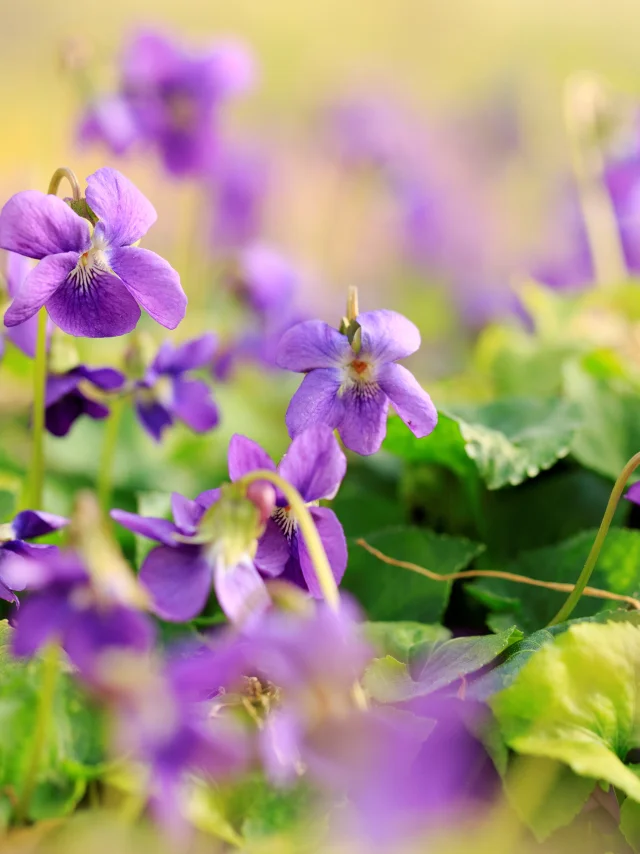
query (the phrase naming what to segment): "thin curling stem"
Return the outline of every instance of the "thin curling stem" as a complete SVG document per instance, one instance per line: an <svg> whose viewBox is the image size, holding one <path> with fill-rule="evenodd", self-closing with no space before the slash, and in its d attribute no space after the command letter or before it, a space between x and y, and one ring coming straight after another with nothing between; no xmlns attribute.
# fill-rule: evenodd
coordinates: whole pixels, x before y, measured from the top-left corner
<svg viewBox="0 0 640 854"><path fill-rule="evenodd" d="M587 559L573 590L562 607L548 625L553 626L568 619L576 606L589 581L591 575L595 567L618 504L630 476L640 464L640 451L630 459L624 467L614 485L599 529Z"/></svg>
<svg viewBox="0 0 640 854"><path fill-rule="evenodd" d="M255 470L242 477L241 482L247 486L256 481L268 481L280 490L285 496L299 526L312 561L324 599L333 610L338 611L340 598L338 589L321 540L312 517L299 493L292 485L277 474L268 470Z"/></svg>
<svg viewBox="0 0 640 854"><path fill-rule="evenodd" d="M48 316L45 308L41 308L38 314L36 346L36 351L34 363L33 408L33 439L30 471L29 494L29 509L41 509L44 478L44 442L47 365L47 324Z"/></svg>
<svg viewBox="0 0 640 854"><path fill-rule="evenodd" d="M347 319L350 323L356 320L356 318L359 313L358 289L354 286L350 286L348 289L347 300Z"/></svg>
<svg viewBox="0 0 640 854"><path fill-rule="evenodd" d="M117 447L119 430L125 406L125 398L117 398L112 405L110 414L106 424L97 483L98 498L100 507L104 515L108 515L112 489L114 464Z"/></svg>
<svg viewBox="0 0 640 854"><path fill-rule="evenodd" d="M53 643L45 651L42 672L42 683L33 735L31 742L31 750L23 786L16 809L16 820L20 823L24 823L28 817L31 800L37 784L37 778L52 723L56 685L58 674L59 662L58 647Z"/></svg>
<svg viewBox="0 0 640 854"><path fill-rule="evenodd" d="M69 182L72 190L72 197L74 201L78 201L82 198L79 184L75 174L69 167L59 167L52 175L47 193L53 195L57 195L62 180L65 179Z"/></svg>

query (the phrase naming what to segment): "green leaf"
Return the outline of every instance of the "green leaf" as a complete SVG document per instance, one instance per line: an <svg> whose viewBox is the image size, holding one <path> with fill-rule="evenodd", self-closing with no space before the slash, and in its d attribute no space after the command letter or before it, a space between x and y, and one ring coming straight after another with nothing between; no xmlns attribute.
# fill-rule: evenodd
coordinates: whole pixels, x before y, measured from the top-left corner
<svg viewBox="0 0 640 854"><path fill-rule="evenodd" d="M374 463L350 462L349 469L336 497L328 503L337 515L348 538L366 536L369 532L391 526L405 524L408 520L406 509L402 502L398 500L398 482L399 472L395 470L402 464L397 460L381 457Z"/></svg>
<svg viewBox="0 0 640 854"><path fill-rule="evenodd" d="M572 441L581 423L579 409L560 399L531 399L511 398L493 402L479 407L460 409L453 416L458 422L466 453L474 462L481 476L490 490L517 485L551 467L560 459L568 455Z"/></svg>
<svg viewBox="0 0 640 854"><path fill-rule="evenodd" d="M364 623L363 627L366 637L378 650L382 655L389 655L402 661L407 661L412 647L419 643L434 643L449 639L451 632L446 628L438 624L428 625L415 622L403 621L396 622L372 622Z"/></svg>
<svg viewBox="0 0 640 854"><path fill-rule="evenodd" d="M494 694L510 685L514 680L520 670L532 655L553 639L553 634L545 628L510 645L506 650L495 667L481 676L470 685L467 691L467 695L470 699L485 700Z"/></svg>
<svg viewBox="0 0 640 854"><path fill-rule="evenodd" d="M363 687L370 698L379 703L392 703L408 699L416 695L416 683L412 680L405 663L399 661L388 655L383 658L374 659L367 668L362 681Z"/></svg>
<svg viewBox="0 0 640 854"><path fill-rule="evenodd" d="M351 540L349 544L349 563L341 587L354 595L362 605L370 619L378 621L404 620L434 623L441 620L449 599L451 583L431 580L417 573L384 563ZM413 527L399 527L371 534L366 541L390 557L414 562L440 574L448 574L462 570L483 550L483 546L463 538L456 538Z"/></svg>
<svg viewBox="0 0 640 854"><path fill-rule="evenodd" d="M571 453L583 466L615 480L626 463L640 447L640 397L636 386L620 380L603 380L592 376L578 363L570 363L565 367L564 378L567 398L580 410L584 423L582 429L574 436L571 446Z"/></svg>
<svg viewBox="0 0 640 854"><path fill-rule="evenodd" d="M427 438L418 439L409 430L399 417L391 417L388 422L387 433L382 449L400 457L407 462L416 462L438 464L453 471L463 478L474 473L474 465L466 454L460 428L456 420L445 413L439 412L437 427Z"/></svg>
<svg viewBox="0 0 640 854"><path fill-rule="evenodd" d="M418 644L412 648L410 662L411 675L429 692L438 690L486 666L512 644L522 639L522 633L517 627L513 626L500 634L457 638L436 645Z"/></svg>
<svg viewBox="0 0 640 854"><path fill-rule="evenodd" d="M637 745L640 722L640 688L637 677L640 666L640 627L625 623L608 622L604 624L586 623L574 625L551 643L546 644L526 662L511 685L491 699L490 703L508 746L519 753L551 759L565 763L578 775L611 783L636 800L640 800L640 780L623 762L629 750Z"/></svg>
<svg viewBox="0 0 640 854"><path fill-rule="evenodd" d="M557 612L568 594L500 579L481 579L466 588L505 620L510 620L526 631L532 631L547 624ZM590 586L625 595L634 595L640 592L640 531L614 528L609 531L590 582ZM597 532L592 529L556 545L521 554L518 559L506 567L509 572L541 580L575 584L592 546ZM586 616L622 606L620 602L583 596L576 607L575 616Z"/></svg>

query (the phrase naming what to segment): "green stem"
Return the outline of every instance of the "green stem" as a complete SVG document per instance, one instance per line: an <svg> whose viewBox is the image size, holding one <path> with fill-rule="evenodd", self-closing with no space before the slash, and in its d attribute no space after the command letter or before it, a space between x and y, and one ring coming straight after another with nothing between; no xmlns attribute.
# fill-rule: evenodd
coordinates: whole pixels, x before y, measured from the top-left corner
<svg viewBox="0 0 640 854"><path fill-rule="evenodd" d="M108 514L111 495L113 478L112 478L117 447L119 430L123 415L125 402L124 398L118 398L112 403L111 412L106 424L97 483L98 498L100 507L104 515Z"/></svg>
<svg viewBox="0 0 640 854"><path fill-rule="evenodd" d="M586 586L595 567L618 504L630 476L640 464L640 451L630 459L624 467L614 485L601 524L589 554L575 586L563 606L548 625L552 626L567 620L576 606Z"/></svg>
<svg viewBox="0 0 640 854"><path fill-rule="evenodd" d="M278 488L285 496L299 526L312 561L324 599L333 610L338 610L340 601L339 591L330 566L321 540L312 517L298 491L288 482L274 472L266 470L257 470L249 473L242 478L242 483L247 486L255 481L268 481Z"/></svg>
<svg viewBox="0 0 640 854"><path fill-rule="evenodd" d="M43 307L39 312L38 317L36 349L34 368L33 407L33 431L29 494L29 509L42 509L42 498L44 479L44 442L45 420L46 381L47 371L47 312Z"/></svg>
<svg viewBox="0 0 640 854"><path fill-rule="evenodd" d="M78 202L81 198L81 193L78 181L73 171L67 167L59 167L53 174L49 184L48 193L56 196L63 178L67 180L71 187L73 200Z"/></svg>
<svg viewBox="0 0 640 854"><path fill-rule="evenodd" d="M37 782L38 773L48 736L53 715L53 709L58 671L58 647L52 643L45 651L42 670L42 683L33 736L31 743L31 750L24 783L16 810L16 820L22 824L27 818L31 801Z"/></svg>

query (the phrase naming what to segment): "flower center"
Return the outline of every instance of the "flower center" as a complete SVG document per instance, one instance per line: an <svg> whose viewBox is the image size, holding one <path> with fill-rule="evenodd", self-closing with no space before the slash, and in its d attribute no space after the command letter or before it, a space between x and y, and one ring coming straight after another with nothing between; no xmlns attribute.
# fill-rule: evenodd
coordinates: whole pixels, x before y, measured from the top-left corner
<svg viewBox="0 0 640 854"><path fill-rule="evenodd" d="M271 517L289 540L298 529L298 523L291 509L290 504L283 507L277 507L272 511ZM306 502L305 507L312 507L319 506L319 501Z"/></svg>
<svg viewBox="0 0 640 854"><path fill-rule="evenodd" d="M72 282L83 291L87 290L100 272L110 272L109 264L105 253L106 245L103 240L93 237L91 248L80 255L76 267L70 272L69 277Z"/></svg>
<svg viewBox="0 0 640 854"><path fill-rule="evenodd" d="M338 393L340 396L349 391L355 392L359 396L368 396L375 393L378 388L376 380L376 367L372 362L363 358L357 357L343 365L343 380Z"/></svg>
<svg viewBox="0 0 640 854"><path fill-rule="evenodd" d="M16 539L14 531L11 523L0 524L0 544L8 542Z"/></svg>

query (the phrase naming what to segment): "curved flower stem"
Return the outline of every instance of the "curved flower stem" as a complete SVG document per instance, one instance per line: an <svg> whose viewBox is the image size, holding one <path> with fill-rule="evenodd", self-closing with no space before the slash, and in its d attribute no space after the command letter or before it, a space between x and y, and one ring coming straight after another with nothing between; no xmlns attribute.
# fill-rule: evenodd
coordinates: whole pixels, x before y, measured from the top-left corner
<svg viewBox="0 0 640 854"><path fill-rule="evenodd" d="M549 624L550 627L566 620L573 611L586 587L597 561L616 509L629 477L640 464L640 451L630 459L624 467L614 485L599 529L589 554L574 589L560 610Z"/></svg>
<svg viewBox="0 0 640 854"><path fill-rule="evenodd" d="M16 820L21 824L27 819L31 800L37 783L37 777L52 721L56 685L58 673L58 647L52 643L45 651L43 658L42 682L28 765L22 791L16 809Z"/></svg>
<svg viewBox="0 0 640 854"><path fill-rule="evenodd" d="M108 515L112 486L112 477L118 440L118 436L125 405L125 397L119 397L111 404L111 412L106 423L97 482L97 488L99 504L104 516Z"/></svg>
<svg viewBox="0 0 640 854"><path fill-rule="evenodd" d="M469 570L447 574L440 574L413 563L393 558L389 556L372 546L365 540L361 538L355 542L378 559L389 565L410 570L425 576L431 580L443 582L477 578L494 578L560 592L571 592L575 589L576 585L568 583L545 581L507 572L496 570ZM623 594L618 594L597 588L585 587L583 591L584 595L607 600L623 602L630 605L640 611L640 600Z"/></svg>
<svg viewBox="0 0 640 854"><path fill-rule="evenodd" d="M249 473L241 478L241 483L247 486L255 481L268 481L280 490L285 496L299 526L308 550L326 603L334 610L338 611L340 599L338 588L332 572L321 540L312 517L298 491L288 482L273 471L265 470L257 470Z"/></svg>
<svg viewBox="0 0 640 854"><path fill-rule="evenodd" d="M57 195L62 180L65 179L69 182L72 190L72 197L75 202L81 200L81 193L79 183L75 174L69 167L59 167L53 174L49 184L47 194Z"/></svg>
<svg viewBox="0 0 640 854"><path fill-rule="evenodd" d="M41 308L38 315L37 329L36 350L34 365L33 394L33 428L32 449L29 484L29 498L28 505L30 509L41 509L44 478L44 441L47 367L47 326L48 316L45 308Z"/></svg>

